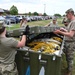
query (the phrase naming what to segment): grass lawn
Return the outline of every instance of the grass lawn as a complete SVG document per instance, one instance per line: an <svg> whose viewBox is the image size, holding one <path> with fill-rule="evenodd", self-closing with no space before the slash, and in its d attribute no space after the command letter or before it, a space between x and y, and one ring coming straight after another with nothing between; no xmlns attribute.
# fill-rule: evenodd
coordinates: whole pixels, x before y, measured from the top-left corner
<svg viewBox="0 0 75 75"><path fill-rule="evenodd" d="M44 26L48 24L49 23L51 22L49 21L53 21L51 19L49 20L36 21L28 22L27 25L32 26ZM8 28L7 26L8 31L9 29L12 30L18 28L20 28L20 24L19 23L17 24L13 24L12 27ZM59 26L63 26L62 22L61 24L62 20L63 19L58 19L58 21L57 19Z"/></svg>
<svg viewBox="0 0 75 75"><path fill-rule="evenodd" d="M27 25L32 26L44 26L48 24L48 22L49 24L51 20L45 20L41 21L36 21L28 22ZM62 75L64 75L65 69L67 65L66 64L65 56L63 54L62 57L62 68L61 72L62 70ZM11 25L13 26L9 28L7 26L7 30L10 30L20 28L20 24L13 24L15 25ZM63 26L62 21L62 19L58 19L57 22L58 20L58 25L61 26ZM73 71L73 75L75 75L75 67L74 68ZM74 65L75 66L75 63L74 61ZM75 60L75 58L74 59L75 62ZM75 57L75 54L74 56Z"/></svg>

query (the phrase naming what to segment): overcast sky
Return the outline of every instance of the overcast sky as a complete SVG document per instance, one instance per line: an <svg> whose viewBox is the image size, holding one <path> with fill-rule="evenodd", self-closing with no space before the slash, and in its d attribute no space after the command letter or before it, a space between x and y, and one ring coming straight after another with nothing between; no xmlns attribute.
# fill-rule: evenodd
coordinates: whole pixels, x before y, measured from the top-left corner
<svg viewBox="0 0 75 75"><path fill-rule="evenodd" d="M0 0L0 8L7 9L9 10L12 5L16 6L18 10L19 13L28 13L29 12L34 13L32 12L44 13L44 12L48 14L48 15L52 15L56 13L58 13L62 15L64 15L66 10L70 8L74 8L72 9L75 10L75 0Z"/></svg>

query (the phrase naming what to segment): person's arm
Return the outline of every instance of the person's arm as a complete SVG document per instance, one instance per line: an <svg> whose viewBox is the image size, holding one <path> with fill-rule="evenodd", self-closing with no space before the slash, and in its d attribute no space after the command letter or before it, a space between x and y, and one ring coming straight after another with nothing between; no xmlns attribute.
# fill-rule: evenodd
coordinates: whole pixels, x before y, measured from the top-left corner
<svg viewBox="0 0 75 75"><path fill-rule="evenodd" d="M24 32L23 31L23 36L22 37L20 42L19 40L17 47L21 47L25 46L26 42L26 35L30 34L29 33L29 29L30 30L29 26L27 25Z"/></svg>
<svg viewBox="0 0 75 75"><path fill-rule="evenodd" d="M22 25L22 19L20 22L20 28Z"/></svg>
<svg viewBox="0 0 75 75"><path fill-rule="evenodd" d="M24 47L26 42L26 35L23 35L21 41L19 41L17 47Z"/></svg>
<svg viewBox="0 0 75 75"><path fill-rule="evenodd" d="M49 24L45 25L46 26L50 26L50 22Z"/></svg>
<svg viewBox="0 0 75 75"><path fill-rule="evenodd" d="M62 28L59 29L62 31L67 32L68 30L62 27Z"/></svg>
<svg viewBox="0 0 75 75"><path fill-rule="evenodd" d="M69 33L68 31L64 32L59 30L54 31L55 34L59 34L64 35L69 37L73 37L73 36L75 33L74 29L73 31L72 29Z"/></svg>

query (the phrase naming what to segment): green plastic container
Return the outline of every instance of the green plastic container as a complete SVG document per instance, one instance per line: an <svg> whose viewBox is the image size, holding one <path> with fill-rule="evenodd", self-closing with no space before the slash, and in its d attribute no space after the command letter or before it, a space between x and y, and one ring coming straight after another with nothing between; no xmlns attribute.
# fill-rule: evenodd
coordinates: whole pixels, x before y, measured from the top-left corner
<svg viewBox="0 0 75 75"><path fill-rule="evenodd" d="M17 55L16 56L16 60L17 66L19 73L19 75L26 75L28 74L26 73L28 72L27 71L28 67L30 67L29 72L31 73L29 74L28 75L61 75L61 61L62 55L61 55L63 47L63 41L62 43L60 53L61 56L59 56L47 54L40 52L33 52L35 51L28 49L27 51L24 47L24 49L19 49ZM29 43L35 40L45 38L51 38L52 36L56 36L52 34L54 33L48 33L47 36L45 32L45 35L43 32L42 34L38 34L40 35L34 37L33 33L32 36L33 34L33 38L28 39L27 42L28 43ZM33 29L34 31L34 28Z"/></svg>
<svg viewBox="0 0 75 75"><path fill-rule="evenodd" d="M26 51L18 51L16 57L15 62L16 60L17 66L17 70L18 68L19 75L26 75L27 71L28 68L30 63L28 62L30 61L29 57L29 53Z"/></svg>
<svg viewBox="0 0 75 75"><path fill-rule="evenodd" d="M44 72L43 70L42 74L47 75L61 75L61 57L58 57L53 55L41 54L37 52L29 51L30 52L23 50L25 51L18 51L17 55L16 56L16 60L17 66L19 73L19 75L26 75L27 73L26 74L28 66L30 67L30 75L40 75L41 70L42 72L42 67L44 67Z"/></svg>
<svg viewBox="0 0 75 75"><path fill-rule="evenodd" d="M40 75L40 72L43 66L44 67L44 71L42 72L44 75L61 75L61 57L57 57L57 56L51 56L51 55L39 54L39 53L30 52L30 68L31 68L31 75ZM43 73L44 72L44 73Z"/></svg>

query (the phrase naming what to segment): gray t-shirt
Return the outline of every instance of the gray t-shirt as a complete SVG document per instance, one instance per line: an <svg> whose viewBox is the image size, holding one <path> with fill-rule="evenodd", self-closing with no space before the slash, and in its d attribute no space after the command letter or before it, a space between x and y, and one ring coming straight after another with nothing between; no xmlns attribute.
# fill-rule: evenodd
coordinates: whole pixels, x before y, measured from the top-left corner
<svg viewBox="0 0 75 75"><path fill-rule="evenodd" d="M54 26L52 27L58 26L58 25L57 21L56 24L53 24L53 22L50 22L49 26Z"/></svg>
<svg viewBox="0 0 75 75"><path fill-rule="evenodd" d="M0 38L1 42L0 45L0 62L6 63L10 64L8 63L13 63L14 62L16 53L17 53L16 48L18 44L18 41L17 40L13 38L1 37Z"/></svg>
<svg viewBox="0 0 75 75"><path fill-rule="evenodd" d="M72 30L73 31L75 31L75 20L72 20L67 27L68 32ZM72 38L70 37L65 36L65 40L70 41L75 41L75 33L74 36Z"/></svg>

